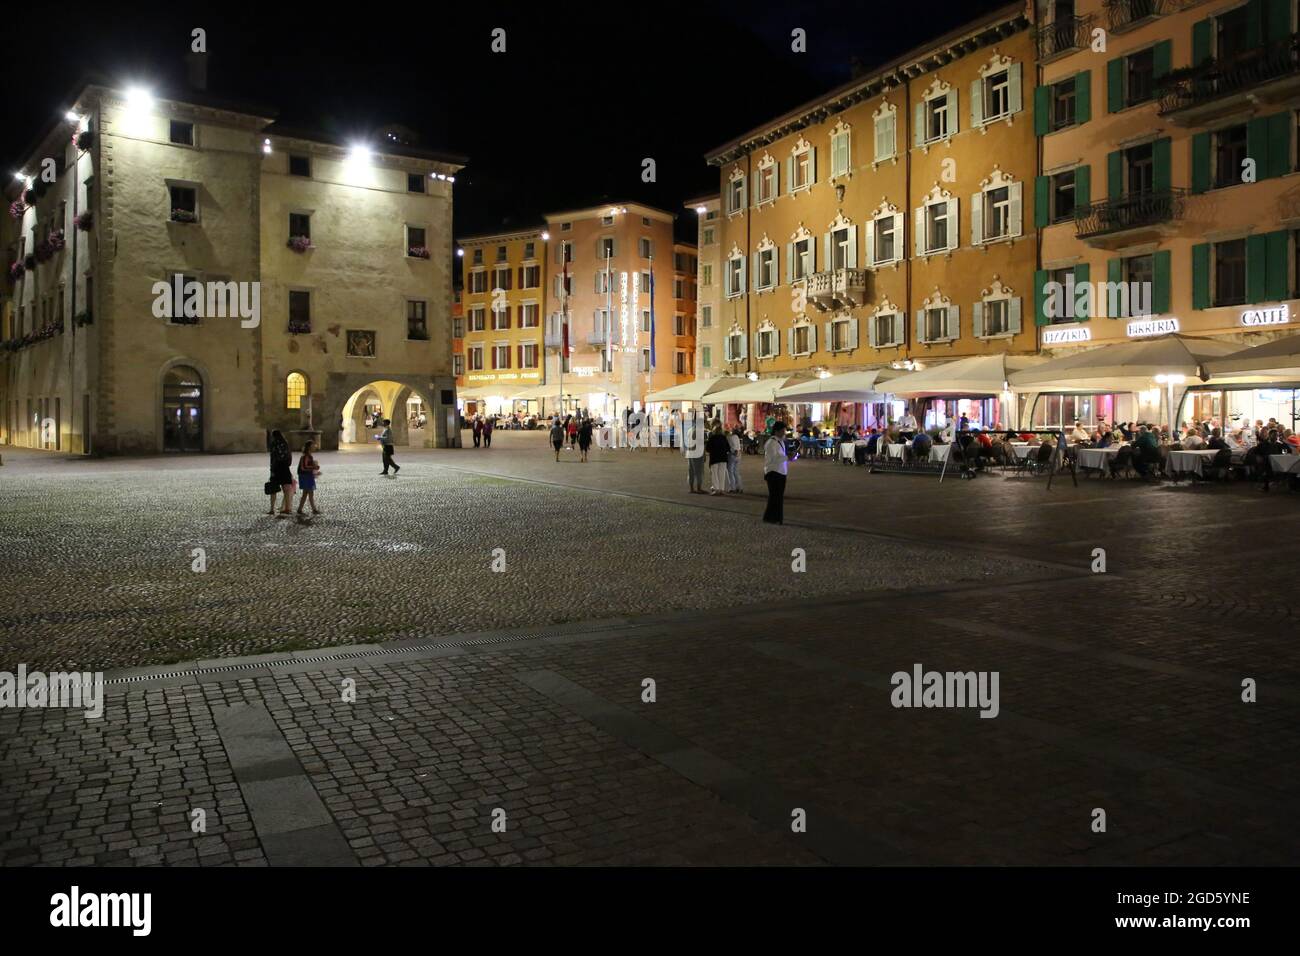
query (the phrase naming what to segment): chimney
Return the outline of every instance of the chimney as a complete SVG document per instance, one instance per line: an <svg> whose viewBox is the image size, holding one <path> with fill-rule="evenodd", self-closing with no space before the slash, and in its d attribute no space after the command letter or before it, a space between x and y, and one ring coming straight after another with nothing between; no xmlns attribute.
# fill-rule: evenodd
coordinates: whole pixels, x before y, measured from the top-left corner
<svg viewBox="0 0 1300 956"><path fill-rule="evenodd" d="M207 53L188 52L187 57L187 70L189 86L194 90L202 92L207 91Z"/></svg>

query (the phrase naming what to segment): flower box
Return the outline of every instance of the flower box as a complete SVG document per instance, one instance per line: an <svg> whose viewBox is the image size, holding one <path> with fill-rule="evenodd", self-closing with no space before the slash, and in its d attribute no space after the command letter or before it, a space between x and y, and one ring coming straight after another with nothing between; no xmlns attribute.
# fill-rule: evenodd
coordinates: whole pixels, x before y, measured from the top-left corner
<svg viewBox="0 0 1300 956"><path fill-rule="evenodd" d="M9 268L9 275L11 280L15 281L21 278L25 274L26 268L24 262L20 261L14 261Z"/></svg>
<svg viewBox="0 0 1300 956"><path fill-rule="evenodd" d="M51 231L47 241L52 254L62 251L66 245L66 241L63 229Z"/></svg>
<svg viewBox="0 0 1300 956"><path fill-rule="evenodd" d="M94 139L93 131L88 129L77 132L73 137L73 143L78 150L85 151L91 149L93 145Z"/></svg>
<svg viewBox="0 0 1300 956"><path fill-rule="evenodd" d="M21 219L25 212L27 207L21 199L17 199L10 203L9 209L10 215L15 219Z"/></svg>
<svg viewBox="0 0 1300 956"><path fill-rule="evenodd" d="M175 208L171 212L171 221L182 223L197 223L197 215L195 211Z"/></svg>
<svg viewBox="0 0 1300 956"><path fill-rule="evenodd" d="M290 319L287 328L289 334L310 334L311 330L311 324L309 320L298 320Z"/></svg>
<svg viewBox="0 0 1300 956"><path fill-rule="evenodd" d="M93 324L93 313L89 310L76 314L73 318L73 324L77 327L84 327Z"/></svg>
<svg viewBox="0 0 1300 956"><path fill-rule="evenodd" d="M302 253L314 248L311 241L310 237L306 236L297 235L289 237L286 243L287 247L298 253Z"/></svg>
<svg viewBox="0 0 1300 956"><path fill-rule="evenodd" d="M84 231L90 231L93 226L94 219L92 210L87 210L78 214L74 221L77 229Z"/></svg>
<svg viewBox="0 0 1300 956"><path fill-rule="evenodd" d="M408 249L408 256L413 258L424 259L430 259L430 253L428 248L423 246L414 246L409 248Z"/></svg>

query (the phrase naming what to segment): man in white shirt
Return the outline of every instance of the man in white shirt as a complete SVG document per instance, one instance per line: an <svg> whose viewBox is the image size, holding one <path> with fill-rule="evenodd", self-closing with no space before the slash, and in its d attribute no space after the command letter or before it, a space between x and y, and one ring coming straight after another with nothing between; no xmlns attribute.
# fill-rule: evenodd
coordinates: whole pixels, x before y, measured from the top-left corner
<svg viewBox="0 0 1300 956"><path fill-rule="evenodd" d="M772 432L764 446L764 479L768 486L768 500L763 519L766 523L783 524L783 499L787 476L789 458L785 443L785 424L777 420L772 427Z"/></svg>
<svg viewBox="0 0 1300 956"><path fill-rule="evenodd" d="M918 429L918 424L914 415L910 411L906 411L898 423L898 428L900 432L916 432Z"/></svg>

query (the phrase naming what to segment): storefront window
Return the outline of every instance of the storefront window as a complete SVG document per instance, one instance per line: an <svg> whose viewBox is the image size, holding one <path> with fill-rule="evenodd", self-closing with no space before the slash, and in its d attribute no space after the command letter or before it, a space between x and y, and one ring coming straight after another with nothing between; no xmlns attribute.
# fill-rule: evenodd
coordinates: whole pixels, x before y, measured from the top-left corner
<svg viewBox="0 0 1300 956"><path fill-rule="evenodd" d="M1096 426L1101 420L1113 424L1116 420L1117 397L1113 394L1091 395L1063 395L1041 394L1034 408L1032 428L1037 429L1054 429L1070 427L1076 420L1086 427Z"/></svg>

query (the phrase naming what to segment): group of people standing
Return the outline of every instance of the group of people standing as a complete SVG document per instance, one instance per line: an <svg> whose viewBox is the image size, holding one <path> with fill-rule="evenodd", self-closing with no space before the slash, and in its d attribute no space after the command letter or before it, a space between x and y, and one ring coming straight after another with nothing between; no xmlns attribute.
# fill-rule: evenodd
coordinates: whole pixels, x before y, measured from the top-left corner
<svg viewBox="0 0 1300 956"><path fill-rule="evenodd" d="M295 489L301 490L301 498L297 510L297 515L303 515L305 506L310 505L313 516L321 514L314 499L317 479L321 470L314 456L315 444L309 440L305 442L298 462L296 480L293 471L293 456L287 441L280 430L271 430L267 436L267 447L270 458L271 476L264 489L270 498L270 509L268 515L276 515L276 497L283 494L283 506L279 513L286 515L293 514L292 501Z"/></svg>
<svg viewBox="0 0 1300 956"><path fill-rule="evenodd" d="M566 415L562 422L558 415L553 418L549 433L550 441L555 453L555 460L559 462L560 454L567 442L570 449L576 448L580 453L580 463L586 463L593 438L594 423L592 419L586 415L576 418L572 415Z"/></svg>

